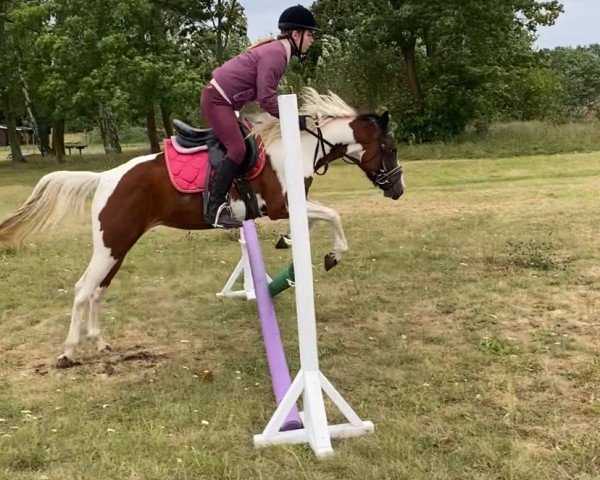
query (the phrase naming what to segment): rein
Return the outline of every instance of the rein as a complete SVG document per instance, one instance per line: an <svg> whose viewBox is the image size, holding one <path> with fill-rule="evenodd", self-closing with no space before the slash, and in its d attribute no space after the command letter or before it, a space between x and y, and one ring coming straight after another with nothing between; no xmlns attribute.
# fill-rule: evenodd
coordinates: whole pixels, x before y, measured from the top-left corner
<svg viewBox="0 0 600 480"><path fill-rule="evenodd" d="M326 157L325 144L332 149L336 146L324 138L321 128L317 127L317 133L305 127L305 131L317 139L313 162L313 169L315 174L320 175L324 175L328 170L330 161L326 161L323 166L323 170L319 172L318 162L319 156L319 148L324 156L320 158ZM392 170L387 171L382 160L380 169L376 172L365 172L373 184L383 189L390 188L392 185L390 177L398 173L402 174L402 165L396 165ZM349 164L362 165L368 164L378 157L385 154L385 145L382 143L372 157L365 161L363 161L353 156L345 153L340 154L343 161Z"/></svg>

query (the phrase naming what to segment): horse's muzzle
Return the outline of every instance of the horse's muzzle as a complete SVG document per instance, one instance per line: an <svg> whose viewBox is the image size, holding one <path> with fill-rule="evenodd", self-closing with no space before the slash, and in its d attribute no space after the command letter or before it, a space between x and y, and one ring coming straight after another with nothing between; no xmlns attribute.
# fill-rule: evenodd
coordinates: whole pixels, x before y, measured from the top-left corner
<svg viewBox="0 0 600 480"><path fill-rule="evenodd" d="M402 196L404 192L404 188L399 181L397 184L393 185L393 186L386 190L384 190L384 197L394 199L392 200L397 200Z"/></svg>

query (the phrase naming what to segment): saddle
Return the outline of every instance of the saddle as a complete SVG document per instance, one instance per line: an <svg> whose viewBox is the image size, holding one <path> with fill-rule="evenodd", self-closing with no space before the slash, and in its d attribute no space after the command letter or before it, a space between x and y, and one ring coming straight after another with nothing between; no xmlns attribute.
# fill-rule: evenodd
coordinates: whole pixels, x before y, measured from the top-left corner
<svg viewBox="0 0 600 480"><path fill-rule="evenodd" d="M177 133L175 137L177 146L181 146L184 149L199 149L193 151L200 151L201 147L206 147L209 152L210 163L214 167L219 165L226 153L218 138L217 138L212 129L199 129L191 126L178 119L174 119L173 124ZM259 154L259 147L255 138L250 133L252 126L247 119L243 118L238 121L240 130L245 140L246 150L246 154L240 170L240 176L244 176L249 171L256 165Z"/></svg>
<svg viewBox="0 0 600 480"><path fill-rule="evenodd" d="M176 118L173 122L177 135L165 140L164 145L165 160L168 172L174 188L183 193L209 192L213 175L213 169L218 166L227 153L212 129L197 129ZM234 184L246 206L247 218L255 218L260 216L257 200L249 185L249 180L255 179L263 170L266 160L266 151L261 139L249 135L252 126L248 120L244 118L239 121L240 129L245 140L246 148L246 154Z"/></svg>

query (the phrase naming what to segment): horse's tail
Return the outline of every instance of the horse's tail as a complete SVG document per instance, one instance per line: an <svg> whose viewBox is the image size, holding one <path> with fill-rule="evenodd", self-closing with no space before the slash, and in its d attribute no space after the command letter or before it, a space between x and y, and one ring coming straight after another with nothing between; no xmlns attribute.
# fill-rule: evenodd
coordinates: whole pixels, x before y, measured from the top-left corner
<svg viewBox="0 0 600 480"><path fill-rule="evenodd" d="M20 246L27 240L36 235L50 231L62 220L69 211L73 210L77 213L82 213L88 196L95 191L99 183L101 174L94 172L64 171L57 171L46 175L39 181L31 195L17 211L7 217L0 225L0 244L8 244Z"/></svg>

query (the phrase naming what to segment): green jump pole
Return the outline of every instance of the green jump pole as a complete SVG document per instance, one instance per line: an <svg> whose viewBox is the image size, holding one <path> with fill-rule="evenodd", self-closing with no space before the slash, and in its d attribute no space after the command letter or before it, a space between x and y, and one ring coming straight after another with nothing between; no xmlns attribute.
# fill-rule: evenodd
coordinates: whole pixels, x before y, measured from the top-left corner
<svg viewBox="0 0 600 480"><path fill-rule="evenodd" d="M273 280L268 286L269 292L272 298L290 287L290 282L295 282L294 269L293 263L280 272L277 275Z"/></svg>

